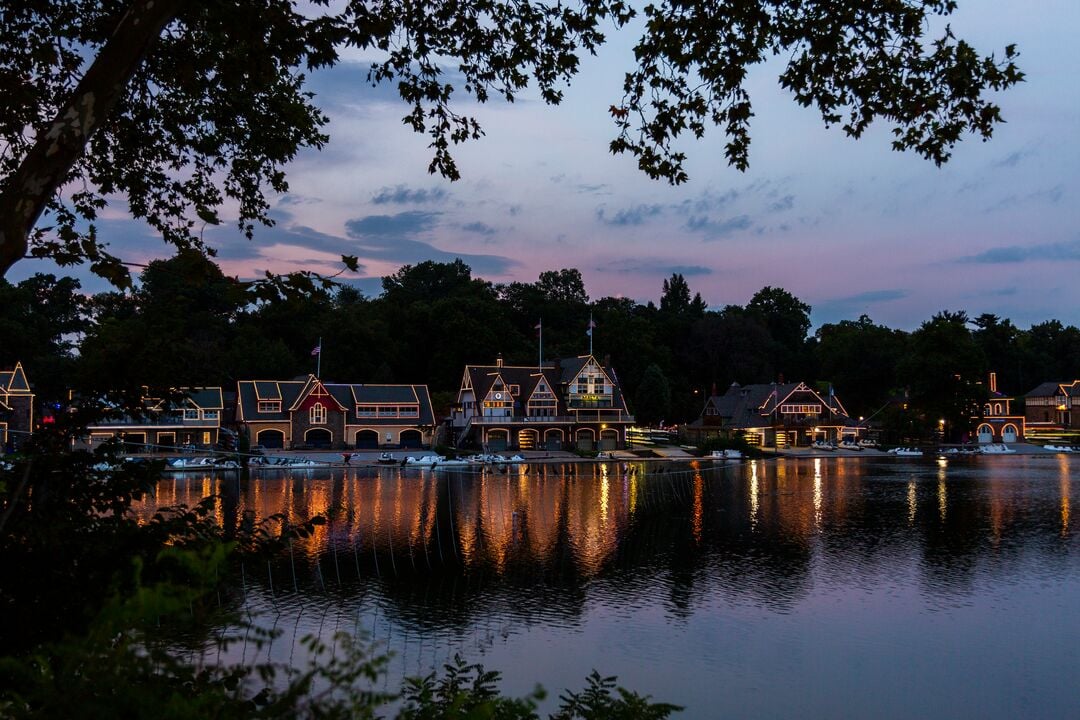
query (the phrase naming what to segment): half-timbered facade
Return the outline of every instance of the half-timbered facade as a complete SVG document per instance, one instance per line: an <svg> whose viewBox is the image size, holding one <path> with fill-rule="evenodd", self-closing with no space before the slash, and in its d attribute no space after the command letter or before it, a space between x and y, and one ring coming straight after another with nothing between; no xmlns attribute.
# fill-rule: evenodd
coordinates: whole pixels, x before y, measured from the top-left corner
<svg viewBox="0 0 1080 720"><path fill-rule="evenodd" d="M575 358L554 361L538 366L507 366L499 357L494 365L469 365L465 367L451 424L458 444L495 451L510 449L562 449L567 448L612 450L625 447L627 429L633 422L614 371L589 354Z"/></svg>
<svg viewBox="0 0 1080 720"><path fill-rule="evenodd" d="M306 447L323 448L428 447L432 442L435 420L427 385L343 384L325 383L311 374L306 379L290 381L240 381L237 390L237 422L247 429L251 443L277 449Z"/></svg>
<svg viewBox="0 0 1080 720"><path fill-rule="evenodd" d="M1043 439L1054 439L1061 438L1076 439L1080 426L1080 380L1062 382L1046 382L1039 385L1024 396L1024 413L1028 436Z"/></svg>
<svg viewBox="0 0 1080 720"><path fill-rule="evenodd" d="M34 396L21 363L17 362L12 370L0 370L0 454L17 450L28 438L34 427Z"/></svg>
<svg viewBox="0 0 1080 720"><path fill-rule="evenodd" d="M218 445L224 407L221 387L203 387L176 391L176 396L168 398L143 397L141 412L124 413L87 426L86 435L78 445L93 448L112 438L121 438L132 452L149 452L166 451L176 448L210 449Z"/></svg>
<svg viewBox="0 0 1080 720"><path fill-rule="evenodd" d="M858 439L861 431L860 425L849 417L838 397L831 393L823 395L801 382L784 384L754 384L742 386L734 382L723 395L712 395L707 399L701 416L687 428L687 436L700 442L711 437L741 435L752 445L781 448L811 445L815 441L838 441Z"/></svg>

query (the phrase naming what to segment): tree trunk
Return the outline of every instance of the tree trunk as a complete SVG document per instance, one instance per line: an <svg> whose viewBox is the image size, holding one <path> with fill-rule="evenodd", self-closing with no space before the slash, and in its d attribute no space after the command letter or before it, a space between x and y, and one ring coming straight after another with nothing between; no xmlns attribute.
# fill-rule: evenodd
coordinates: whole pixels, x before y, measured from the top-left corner
<svg viewBox="0 0 1080 720"><path fill-rule="evenodd" d="M39 133L34 144L0 192L0 278L27 253L29 235L50 198L58 191L92 135L107 119L134 73L163 29L183 7L183 0L134 0L67 102L63 105L50 125Z"/></svg>

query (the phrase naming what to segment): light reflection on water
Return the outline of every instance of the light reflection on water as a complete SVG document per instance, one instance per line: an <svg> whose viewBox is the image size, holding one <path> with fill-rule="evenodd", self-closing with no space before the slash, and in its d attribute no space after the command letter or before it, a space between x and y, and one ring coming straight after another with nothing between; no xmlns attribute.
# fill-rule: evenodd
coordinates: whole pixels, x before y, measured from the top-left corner
<svg viewBox="0 0 1080 720"><path fill-rule="evenodd" d="M440 666L456 653L504 672L506 691L522 695L540 681L556 695L564 687L577 688L593 667L655 697L688 705L685 717L1066 717L1075 710L1080 611L1080 563L1070 522L1070 497L1079 466L1064 455L915 462L842 458L748 462L741 465L686 467L661 465L525 466L487 473L411 471L394 468L306 471L250 478L179 477L166 479L142 512L219 493L214 515L225 529L235 529L247 511L262 519L278 512L296 521L321 513L330 521L294 545L294 554L264 567L244 567L245 607L283 633L260 657L297 661L296 641L307 633L364 632L395 653L386 686Z"/></svg>

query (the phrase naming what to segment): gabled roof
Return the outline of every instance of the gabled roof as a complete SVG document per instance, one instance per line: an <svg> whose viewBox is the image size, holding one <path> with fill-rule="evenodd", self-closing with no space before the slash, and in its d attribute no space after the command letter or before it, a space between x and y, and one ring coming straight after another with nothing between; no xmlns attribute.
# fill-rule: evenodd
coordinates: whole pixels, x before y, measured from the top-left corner
<svg viewBox="0 0 1080 720"><path fill-rule="evenodd" d="M1026 393L1024 397L1050 397L1062 394L1062 382L1047 381L1042 383L1032 390Z"/></svg>
<svg viewBox="0 0 1080 720"><path fill-rule="evenodd" d="M30 394L31 390L23 368L21 362L17 362L12 370L0 370L0 392L4 392L10 394Z"/></svg>
<svg viewBox="0 0 1080 720"><path fill-rule="evenodd" d="M347 423L353 425L403 425L403 418L360 417L356 415L357 406L371 405L418 406L418 417L409 419L409 424L424 425L435 425L434 411L427 385L414 385L358 384L354 385L328 386L336 396L340 398L339 391L345 391L352 400L347 417Z"/></svg>
<svg viewBox="0 0 1080 720"><path fill-rule="evenodd" d="M366 384L362 385L349 385L354 404L399 403L415 403L419 402L415 386L409 385Z"/></svg>
<svg viewBox="0 0 1080 720"><path fill-rule="evenodd" d="M342 403L315 375L309 375L307 379L303 384L295 399L289 407L290 412L298 409L301 403L307 399L310 395L318 393L321 391L325 393L325 396L330 397L338 407L339 411L346 411L347 405Z"/></svg>
<svg viewBox="0 0 1080 720"><path fill-rule="evenodd" d="M222 389L219 387L206 387L202 388L193 388L188 391L189 398L192 403L201 409L206 410L222 410L224 406L222 394Z"/></svg>
<svg viewBox="0 0 1080 720"><path fill-rule="evenodd" d="M739 427L763 427L771 425L771 413L795 394L806 392L810 393L821 402L823 408L829 408L829 403L810 387L801 382L781 384L751 384L743 386L733 383L723 396L711 396L706 402L707 406L711 405L724 423ZM847 419L846 412L834 394L835 409L842 418Z"/></svg>
<svg viewBox="0 0 1080 720"><path fill-rule="evenodd" d="M525 405L534 392L542 377L558 401L557 414L566 414L565 386L574 380L591 360L606 377L613 390L612 406L628 412L616 375L611 368L606 367L593 356L585 355L579 357L563 359L548 363L543 366L477 365L467 365L458 397L460 401L462 393L471 390L476 401L481 401L489 394L496 379L501 378L506 386L517 385L520 391L513 399Z"/></svg>
<svg viewBox="0 0 1080 720"><path fill-rule="evenodd" d="M467 379L475 398L479 401L486 397L491 391L496 381L501 378L508 390L511 385L517 385L520 392L513 398L524 403L532 393L541 375L545 378L552 391L556 393L559 383L555 368L551 365L546 365L542 368L535 366L504 366L492 365L487 366L467 365L463 382L463 391L465 388L464 379Z"/></svg>
<svg viewBox="0 0 1080 720"><path fill-rule="evenodd" d="M356 405L378 404L397 405L419 405L418 418L410 420L416 424L431 425L435 423L434 413L427 387L422 385L351 384L324 383L311 376L305 380L285 381L239 381L237 385L237 401L240 419L249 422L289 422L291 414L315 388L321 386L345 414L347 424L401 424L401 418L357 418ZM273 412L259 412L258 405L260 401L277 401L279 397L281 401L281 410ZM259 397L260 386L263 390L272 385L277 396Z"/></svg>

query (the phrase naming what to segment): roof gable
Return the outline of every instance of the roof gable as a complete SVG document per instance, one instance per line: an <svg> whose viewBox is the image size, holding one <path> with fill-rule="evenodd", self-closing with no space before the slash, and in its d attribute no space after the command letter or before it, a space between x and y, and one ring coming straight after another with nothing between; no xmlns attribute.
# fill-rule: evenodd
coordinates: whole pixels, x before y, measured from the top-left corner
<svg viewBox="0 0 1080 720"><path fill-rule="evenodd" d="M315 375L309 375L307 380L289 408L290 412L296 411L307 398L312 397L317 397L321 399L329 399L336 405L338 410L343 412L347 409Z"/></svg>
<svg viewBox="0 0 1080 720"><path fill-rule="evenodd" d="M12 370L0 372L0 388L10 394L29 394L31 391L23 368L21 362L17 362Z"/></svg>

